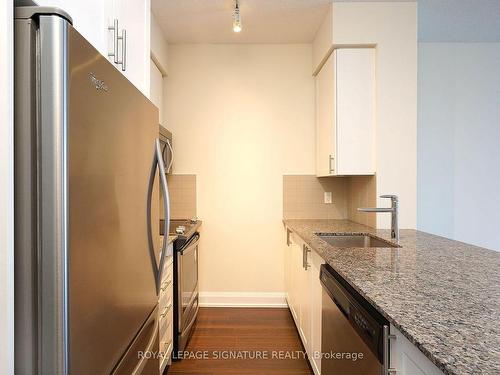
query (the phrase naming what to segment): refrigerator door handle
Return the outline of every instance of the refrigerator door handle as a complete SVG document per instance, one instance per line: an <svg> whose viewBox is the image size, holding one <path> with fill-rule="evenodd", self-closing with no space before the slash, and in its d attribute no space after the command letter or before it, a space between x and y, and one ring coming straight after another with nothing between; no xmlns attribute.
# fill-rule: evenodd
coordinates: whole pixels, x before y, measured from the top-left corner
<svg viewBox="0 0 500 375"><path fill-rule="evenodd" d="M166 257L173 254L167 254L169 249L168 247L170 224L170 204L166 171L163 158L162 156L161 143L159 139L156 139L156 156L158 161L158 165L160 170L160 181L162 186L163 204L163 208L165 213L163 242L161 252L159 269L158 278L158 290L161 283L162 275L165 261Z"/></svg>
<svg viewBox="0 0 500 375"><path fill-rule="evenodd" d="M168 190L168 185L166 177L165 167L162 155L160 140L156 138L152 163L150 172L148 188L147 205L147 225L149 249L152 260L153 267L155 275L155 279L157 294L159 294L159 290L166 256L171 255L172 254L166 254L168 250L168 246L170 219L170 204ZM163 208L165 213L163 242L161 247L160 260L159 264L157 264L152 231L151 219L152 197L155 176L157 168L159 169L160 182L163 199Z"/></svg>

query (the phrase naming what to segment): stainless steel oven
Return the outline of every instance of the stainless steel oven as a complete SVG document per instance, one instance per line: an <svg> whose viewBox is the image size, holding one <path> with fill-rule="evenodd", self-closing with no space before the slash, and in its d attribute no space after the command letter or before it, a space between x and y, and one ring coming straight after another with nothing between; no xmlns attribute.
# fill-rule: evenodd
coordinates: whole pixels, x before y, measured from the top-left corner
<svg viewBox="0 0 500 375"><path fill-rule="evenodd" d="M181 239L176 241L177 249L175 249L174 268L174 349L173 358L176 359L178 353L185 350L186 345L191 335L194 323L195 323L199 307L198 284L198 249L200 237L199 232L195 232L183 241Z"/></svg>
<svg viewBox="0 0 500 375"><path fill-rule="evenodd" d="M195 321L198 310L198 245L200 236L197 232L186 245L181 250L177 252L177 264L178 286L177 291L178 309L179 315L178 320L179 328L178 332L179 340L179 350L184 350L186 344L189 336L191 328Z"/></svg>
<svg viewBox="0 0 500 375"><path fill-rule="evenodd" d="M393 370L389 368L389 322L379 313L337 273L329 265L321 265L320 279L323 286L322 309L322 350L321 374L326 375L342 374L347 375L387 375Z"/></svg>

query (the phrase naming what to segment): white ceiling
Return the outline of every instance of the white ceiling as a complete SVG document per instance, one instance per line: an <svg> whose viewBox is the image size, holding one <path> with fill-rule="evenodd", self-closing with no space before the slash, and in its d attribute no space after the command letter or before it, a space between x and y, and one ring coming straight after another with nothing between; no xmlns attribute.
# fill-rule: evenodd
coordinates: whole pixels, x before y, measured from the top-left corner
<svg viewBox="0 0 500 375"><path fill-rule="evenodd" d="M240 0L243 31L239 34L232 31L233 0L151 0L153 12L169 43L307 43L311 42L326 12L329 3L337 1L364 1L362 0ZM438 42L487 42L500 41L500 0L418 0L418 17L419 41Z"/></svg>
<svg viewBox="0 0 500 375"><path fill-rule="evenodd" d="M233 0L152 0L152 10L169 43L306 43L311 42L323 18L330 0L240 0L240 11L243 29L239 34L232 31Z"/></svg>

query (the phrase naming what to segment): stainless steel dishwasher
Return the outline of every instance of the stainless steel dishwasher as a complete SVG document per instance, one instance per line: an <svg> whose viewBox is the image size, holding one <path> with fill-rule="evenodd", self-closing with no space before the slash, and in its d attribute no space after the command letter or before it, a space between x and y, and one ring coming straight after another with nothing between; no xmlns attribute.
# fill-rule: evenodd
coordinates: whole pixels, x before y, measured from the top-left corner
<svg viewBox="0 0 500 375"><path fill-rule="evenodd" d="M389 367L389 322L379 313L358 293L329 265L321 265L320 279L323 287L322 302L322 360L321 371L322 375L384 375L392 373Z"/></svg>

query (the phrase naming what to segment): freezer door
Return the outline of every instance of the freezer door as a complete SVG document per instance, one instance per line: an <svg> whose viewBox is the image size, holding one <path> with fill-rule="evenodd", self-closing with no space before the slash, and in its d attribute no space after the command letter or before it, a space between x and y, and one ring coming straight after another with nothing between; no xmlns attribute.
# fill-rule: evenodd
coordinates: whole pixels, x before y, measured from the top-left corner
<svg viewBox="0 0 500 375"><path fill-rule="evenodd" d="M70 374L106 374L112 371L157 304L155 279L157 263L150 255L147 231L147 213L148 183L158 130L158 110L76 31L68 26L68 75L69 79L68 102L69 252L69 323ZM159 223L159 201L158 178L156 178L152 194L152 223ZM155 249L160 249L160 238L157 230L153 235Z"/></svg>
<svg viewBox="0 0 500 375"><path fill-rule="evenodd" d="M157 307L151 314L149 318L146 322L120 362L111 375L159 375L159 362L160 354L158 351L159 345L158 312Z"/></svg>

